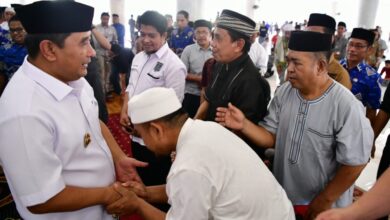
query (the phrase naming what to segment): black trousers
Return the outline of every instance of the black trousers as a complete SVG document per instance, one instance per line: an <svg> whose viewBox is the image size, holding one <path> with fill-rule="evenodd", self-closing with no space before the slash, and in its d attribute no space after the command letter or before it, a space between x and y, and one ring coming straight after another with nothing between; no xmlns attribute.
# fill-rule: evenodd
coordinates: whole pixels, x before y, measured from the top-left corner
<svg viewBox="0 0 390 220"><path fill-rule="evenodd" d="M390 167L390 135L389 135L386 142L381 159L379 165L377 173L377 179L379 179L382 174ZM378 220L386 220L388 219L387 215L386 217L379 218Z"/></svg>
<svg viewBox="0 0 390 220"><path fill-rule="evenodd" d="M157 156L151 151L144 146L141 145L137 142L132 141L132 149L133 157L140 161L147 162L149 165L146 167L137 167L137 171L144 184L147 186L166 184L166 179L170 169L171 165L171 160L170 156ZM171 207L167 204L154 204L154 206L165 212Z"/></svg>
<svg viewBox="0 0 390 220"><path fill-rule="evenodd" d="M189 117L193 118L195 115L200 105L200 96L195 95L186 93L184 97L183 103L182 103L184 110L188 113Z"/></svg>

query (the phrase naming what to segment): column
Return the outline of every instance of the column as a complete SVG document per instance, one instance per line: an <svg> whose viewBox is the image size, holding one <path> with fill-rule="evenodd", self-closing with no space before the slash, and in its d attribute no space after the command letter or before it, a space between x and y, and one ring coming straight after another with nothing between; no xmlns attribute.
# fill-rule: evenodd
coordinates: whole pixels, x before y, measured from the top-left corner
<svg viewBox="0 0 390 220"><path fill-rule="evenodd" d="M375 26L376 15L379 3L379 0L360 0L359 14L358 19L358 27L369 28L374 28Z"/></svg>
<svg viewBox="0 0 390 220"><path fill-rule="evenodd" d="M125 0L110 0L111 15L112 14L118 14L119 16L120 23L124 24L125 26L127 23L128 22L124 19L126 18L125 13Z"/></svg>
<svg viewBox="0 0 390 220"><path fill-rule="evenodd" d="M204 0L177 0L177 10L176 12L183 10L187 11L189 14L189 19L190 21L194 21L200 19L208 19L204 16L207 16L203 13L205 12L205 7ZM177 15L173 15L173 20L177 19L174 17Z"/></svg>

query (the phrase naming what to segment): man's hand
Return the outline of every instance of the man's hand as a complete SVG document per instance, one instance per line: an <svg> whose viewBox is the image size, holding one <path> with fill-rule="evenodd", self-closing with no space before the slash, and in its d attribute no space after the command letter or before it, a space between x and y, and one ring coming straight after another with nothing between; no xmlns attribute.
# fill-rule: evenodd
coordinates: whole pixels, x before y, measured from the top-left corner
<svg viewBox="0 0 390 220"><path fill-rule="evenodd" d="M315 198L313 199L309 205L309 207L305 217L305 220L310 220L315 219L315 218L318 214L331 208L333 201L331 201L325 198L326 197L320 194Z"/></svg>
<svg viewBox="0 0 390 220"><path fill-rule="evenodd" d="M122 182L135 181L142 183L142 181L138 174L136 170L136 167L146 167L148 164L144 162L139 161L133 158L130 158L126 156L119 159L115 162L116 175L117 175L118 180Z"/></svg>
<svg viewBox="0 0 390 220"><path fill-rule="evenodd" d="M232 129L240 131L244 128L245 118L245 117L241 110L229 103L227 108L222 107L218 107L217 110L215 121L221 124L222 125Z"/></svg>
<svg viewBox="0 0 390 220"><path fill-rule="evenodd" d="M148 200L148 192L146 186L142 183L134 181L128 181L130 182L122 183L121 186L129 189L134 192L137 196L143 198L144 200Z"/></svg>
<svg viewBox="0 0 390 220"><path fill-rule="evenodd" d="M116 191L121 197L121 198L106 206L106 209L109 214L114 214L120 216L128 214L131 214L137 211L139 204L139 199L136 194L127 188L124 187L117 183L114 183L114 188Z"/></svg>
<svg viewBox="0 0 390 220"><path fill-rule="evenodd" d="M353 215L347 213L347 210L343 208L344 209L332 209L324 212L318 215L316 219L314 220L355 220L356 218L352 216Z"/></svg>

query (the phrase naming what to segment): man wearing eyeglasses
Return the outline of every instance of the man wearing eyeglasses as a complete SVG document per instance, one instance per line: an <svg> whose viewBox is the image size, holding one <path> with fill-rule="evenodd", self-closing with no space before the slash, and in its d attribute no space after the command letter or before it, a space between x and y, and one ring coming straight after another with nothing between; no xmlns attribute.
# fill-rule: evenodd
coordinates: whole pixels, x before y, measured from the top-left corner
<svg viewBox="0 0 390 220"><path fill-rule="evenodd" d="M12 41L0 47L0 96L7 83L22 64L24 60L24 58L27 54L27 49L25 48L24 43L26 32L18 17L14 15L9 21L9 28L10 34Z"/></svg>
<svg viewBox="0 0 390 220"><path fill-rule="evenodd" d="M348 41L347 48L347 54L346 58L342 59L340 63L349 73L352 85L352 92L363 104L366 108L366 115L372 124L376 114L376 110L380 108L380 103L381 91L379 83L380 75L370 66L365 62L365 58L369 50L373 43L375 35L374 33L368 30L361 28L354 28L352 32L351 36Z"/></svg>

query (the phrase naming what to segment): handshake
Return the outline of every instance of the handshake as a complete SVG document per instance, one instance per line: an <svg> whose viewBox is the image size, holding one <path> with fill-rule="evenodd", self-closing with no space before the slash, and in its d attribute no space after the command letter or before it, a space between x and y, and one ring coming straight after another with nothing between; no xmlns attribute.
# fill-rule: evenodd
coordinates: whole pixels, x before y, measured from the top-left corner
<svg viewBox="0 0 390 220"><path fill-rule="evenodd" d="M108 193L106 193L106 204L105 202L107 212L115 217L115 216L119 216L136 213L138 211L139 205L144 200L148 199L146 187L142 183L134 181L129 181L124 183L116 182L108 187Z"/></svg>

